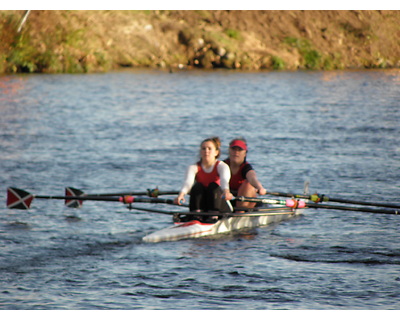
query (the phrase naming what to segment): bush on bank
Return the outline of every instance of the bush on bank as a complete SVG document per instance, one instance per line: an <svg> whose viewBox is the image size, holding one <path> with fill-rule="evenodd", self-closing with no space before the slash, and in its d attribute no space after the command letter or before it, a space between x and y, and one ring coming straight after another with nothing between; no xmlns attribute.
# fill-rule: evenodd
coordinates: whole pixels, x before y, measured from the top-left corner
<svg viewBox="0 0 400 320"><path fill-rule="evenodd" d="M0 73L74 73L103 72L122 67L179 68L195 68L212 69L219 68L249 70L295 70L299 69L324 70L351 68L387 68L400 67L400 45L396 36L400 31L400 11L208 11L31 11L22 26L25 11L0 11Z"/></svg>

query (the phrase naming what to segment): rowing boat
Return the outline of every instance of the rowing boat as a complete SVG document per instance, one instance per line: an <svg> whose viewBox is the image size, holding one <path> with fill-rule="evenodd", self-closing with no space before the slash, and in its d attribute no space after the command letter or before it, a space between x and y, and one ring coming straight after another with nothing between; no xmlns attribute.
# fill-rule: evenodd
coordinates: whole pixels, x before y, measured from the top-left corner
<svg viewBox="0 0 400 320"><path fill-rule="evenodd" d="M175 241L184 239L195 238L217 235L248 228L249 229L267 225L289 219L302 213L302 209L295 209L279 205L268 205L268 207L257 209L251 212L245 213L231 213L213 223L205 223L198 220L193 220L185 222L175 222L174 225L168 227L149 234L142 238L144 242L152 242Z"/></svg>
<svg viewBox="0 0 400 320"><path fill-rule="evenodd" d="M301 213L304 208L327 209L364 212L382 214L400 215L400 204L392 203L381 203L333 198L318 195L308 196L305 188L305 195L297 195L286 193L269 192L269 194L293 198L285 200L245 197L241 196L234 199L243 202L254 202L267 207L261 207L242 213L217 213L222 217L214 223L207 223L196 220L196 216L211 216L216 213L199 212L169 211L150 208L134 207L133 203L176 205L172 199L165 199L157 198L154 192L148 193L148 198L137 198L132 195L143 195L143 192L110 193L106 194L85 194L80 189L68 188L65 196L36 195L21 189L10 187L7 190L7 208L12 209L26 210L30 208L33 199L47 199L64 200L69 207L70 200L76 200L78 203L72 207L80 207L83 201L102 201L121 202L127 205L127 209L132 209L163 214L173 215L175 224L167 228L149 234L144 237L142 241L149 242L174 241L183 239L203 237L226 233L246 228L254 228L289 219ZM329 201L356 204L362 204L366 206L387 207L396 209L387 209L350 206L342 206L309 202L308 199L316 202ZM186 216L188 222L179 222L182 215ZM158 194L178 194L174 190ZM296 198L305 198L305 201L294 199ZM181 209L188 206L180 205Z"/></svg>

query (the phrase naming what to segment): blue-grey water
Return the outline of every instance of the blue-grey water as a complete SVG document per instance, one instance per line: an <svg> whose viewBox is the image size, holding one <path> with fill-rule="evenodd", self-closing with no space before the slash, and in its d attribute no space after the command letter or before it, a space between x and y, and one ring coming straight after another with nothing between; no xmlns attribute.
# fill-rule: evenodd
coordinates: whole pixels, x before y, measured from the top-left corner
<svg viewBox="0 0 400 320"><path fill-rule="evenodd" d="M377 71L285 72L248 73L227 71L209 72L186 71L171 73L156 71L133 71L86 75L35 75L0 76L0 309L120 309L129 310L170 309L181 310L204 309L234 310L309 309L400 309L400 216L336 210L308 209L298 218L271 226L210 239L197 239L151 244L140 241L145 234L171 224L171 216L127 210L120 202L85 202L81 209L66 208L61 200L34 199L30 211L6 209L6 189L11 185L39 195L63 195L65 186L80 188L89 193L127 191L144 191L158 186L160 190L179 190L187 166L197 160L199 143L205 138L214 135L222 137L224 158L230 139L243 135L248 140L249 148L248 160L252 163L265 187L270 191L302 193L305 180L310 182L310 191L341 198L381 202L400 202L400 70Z"/></svg>

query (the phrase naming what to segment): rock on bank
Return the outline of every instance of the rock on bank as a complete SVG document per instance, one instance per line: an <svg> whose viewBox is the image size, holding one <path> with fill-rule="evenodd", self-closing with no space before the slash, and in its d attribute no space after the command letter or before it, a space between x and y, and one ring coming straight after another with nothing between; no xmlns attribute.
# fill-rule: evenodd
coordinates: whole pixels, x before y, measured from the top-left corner
<svg viewBox="0 0 400 320"><path fill-rule="evenodd" d="M0 72L89 72L106 71L122 67L179 68L202 68L206 69L221 68L250 70L271 69L291 70L306 69L385 68L400 67L400 11L262 11L249 11L32 11L18 33L25 11L0 11Z"/></svg>

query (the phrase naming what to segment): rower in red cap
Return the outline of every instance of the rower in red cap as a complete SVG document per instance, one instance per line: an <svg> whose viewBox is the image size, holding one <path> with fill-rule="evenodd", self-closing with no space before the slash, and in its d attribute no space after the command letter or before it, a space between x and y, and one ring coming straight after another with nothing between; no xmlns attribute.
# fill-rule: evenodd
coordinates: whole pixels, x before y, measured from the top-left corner
<svg viewBox="0 0 400 320"><path fill-rule="evenodd" d="M266 191L257 177L256 173L251 164L247 162L246 158L248 149L246 141L244 138L238 138L231 141L229 147L229 157L223 161L228 164L231 170L230 189L231 193L235 196L256 197L258 192L259 195L265 195ZM238 208L253 208L256 203L252 202L238 202L234 206Z"/></svg>

